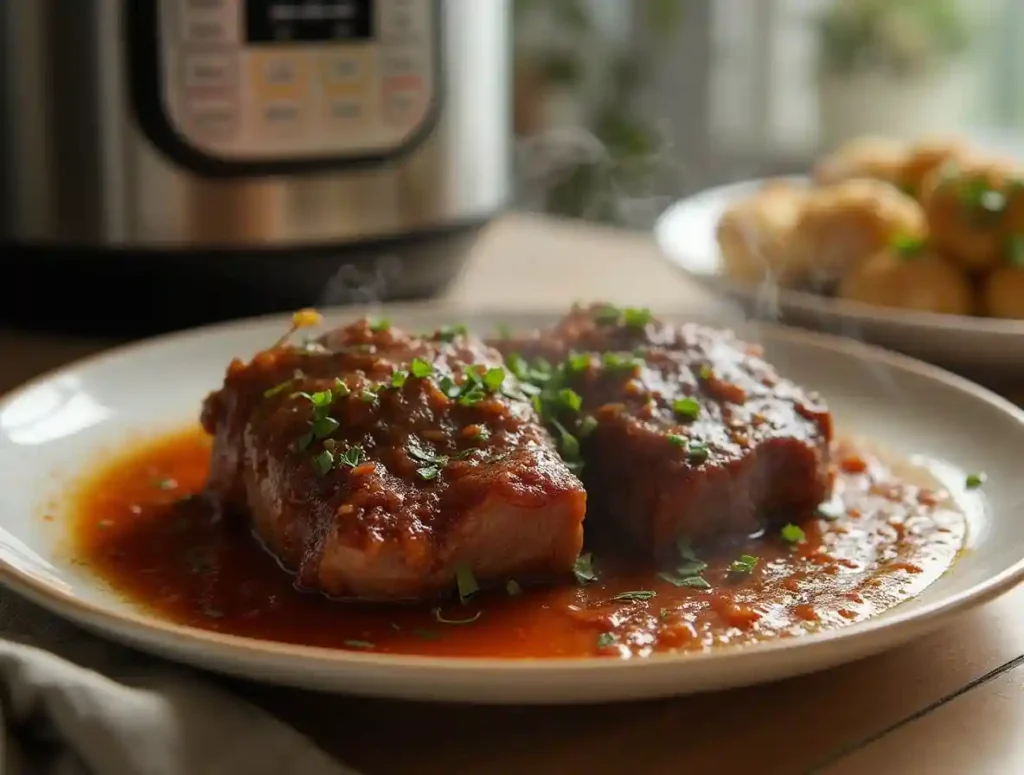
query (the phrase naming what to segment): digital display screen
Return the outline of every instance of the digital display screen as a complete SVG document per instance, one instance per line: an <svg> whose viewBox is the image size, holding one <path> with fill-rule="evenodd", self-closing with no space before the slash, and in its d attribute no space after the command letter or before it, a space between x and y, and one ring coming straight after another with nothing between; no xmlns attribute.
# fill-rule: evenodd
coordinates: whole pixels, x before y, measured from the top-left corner
<svg viewBox="0 0 1024 775"><path fill-rule="evenodd" d="M373 29L373 0L245 0L245 25L247 42L255 44L263 43L302 42L325 42L369 39Z"/></svg>

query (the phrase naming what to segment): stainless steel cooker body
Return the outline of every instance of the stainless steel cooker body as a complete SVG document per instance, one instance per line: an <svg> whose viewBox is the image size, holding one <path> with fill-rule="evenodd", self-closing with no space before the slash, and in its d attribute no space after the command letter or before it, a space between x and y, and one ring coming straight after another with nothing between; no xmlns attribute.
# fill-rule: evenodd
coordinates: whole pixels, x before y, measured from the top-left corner
<svg viewBox="0 0 1024 775"><path fill-rule="evenodd" d="M4 0L0 5L0 169L3 183L0 240L6 244L144 252L347 245L479 222L500 209L508 194L510 154L510 41L508 0Z"/></svg>

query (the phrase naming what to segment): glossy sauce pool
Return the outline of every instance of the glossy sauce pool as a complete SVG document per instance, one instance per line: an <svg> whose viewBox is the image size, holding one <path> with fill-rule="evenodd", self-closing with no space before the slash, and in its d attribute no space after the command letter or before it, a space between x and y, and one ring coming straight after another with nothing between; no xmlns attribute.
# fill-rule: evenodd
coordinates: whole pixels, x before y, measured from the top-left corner
<svg viewBox="0 0 1024 775"><path fill-rule="evenodd" d="M322 647L391 653L470 657L635 657L663 651L703 649L724 644L745 644L861 621L919 593L951 566L964 542L967 520L941 491L924 489L897 475L888 465L845 444L839 446L836 497L823 516L800 522L800 530L772 533L699 556L706 585L678 586L674 582L695 570L692 558L685 574L613 564L597 552L593 559L597 580L583 585L570 576L563 585L511 594L503 590L479 594L464 604L455 600L439 606L373 606L339 602L295 589L293 580L239 523L219 519L212 506L200 497L210 453L208 438L199 430L187 430L134 449L104 466L76 492L72 517L72 549L75 561L86 565L124 597L156 615L185 625L236 635ZM743 554L758 558L752 573L729 569Z"/></svg>

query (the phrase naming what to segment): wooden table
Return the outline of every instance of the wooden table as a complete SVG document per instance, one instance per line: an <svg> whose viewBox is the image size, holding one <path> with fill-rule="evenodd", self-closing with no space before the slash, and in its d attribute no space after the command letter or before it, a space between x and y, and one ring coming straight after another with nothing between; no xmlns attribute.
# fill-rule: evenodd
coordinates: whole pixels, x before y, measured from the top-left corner
<svg viewBox="0 0 1024 775"><path fill-rule="evenodd" d="M285 718L344 761L368 773L563 775L637 772L646 775L691 772L782 774L817 772L839 775L1024 773L1024 591L1022 587L965 616L953 625L896 651L823 673L756 688L649 703L567 708L471 708L332 697L225 680L233 688ZM509 216L486 232L468 269L447 295L449 304L479 308L562 308L573 299L606 299L700 312L717 304L658 260L654 246L641 236L523 216ZM104 346L107 342L60 340L0 330L0 389ZM74 632L24 602L0 598L0 630L17 635L23 629Z"/></svg>

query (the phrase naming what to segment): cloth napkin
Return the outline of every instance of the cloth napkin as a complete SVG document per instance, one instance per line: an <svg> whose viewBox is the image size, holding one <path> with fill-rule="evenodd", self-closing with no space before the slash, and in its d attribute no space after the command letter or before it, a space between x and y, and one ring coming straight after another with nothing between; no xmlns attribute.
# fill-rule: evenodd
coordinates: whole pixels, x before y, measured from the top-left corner
<svg viewBox="0 0 1024 775"><path fill-rule="evenodd" d="M90 636L6 592L0 592L0 665L0 714L4 726L0 747L0 775L291 775L358 775L332 759L295 730L260 709L221 689L202 674L142 655Z"/></svg>

